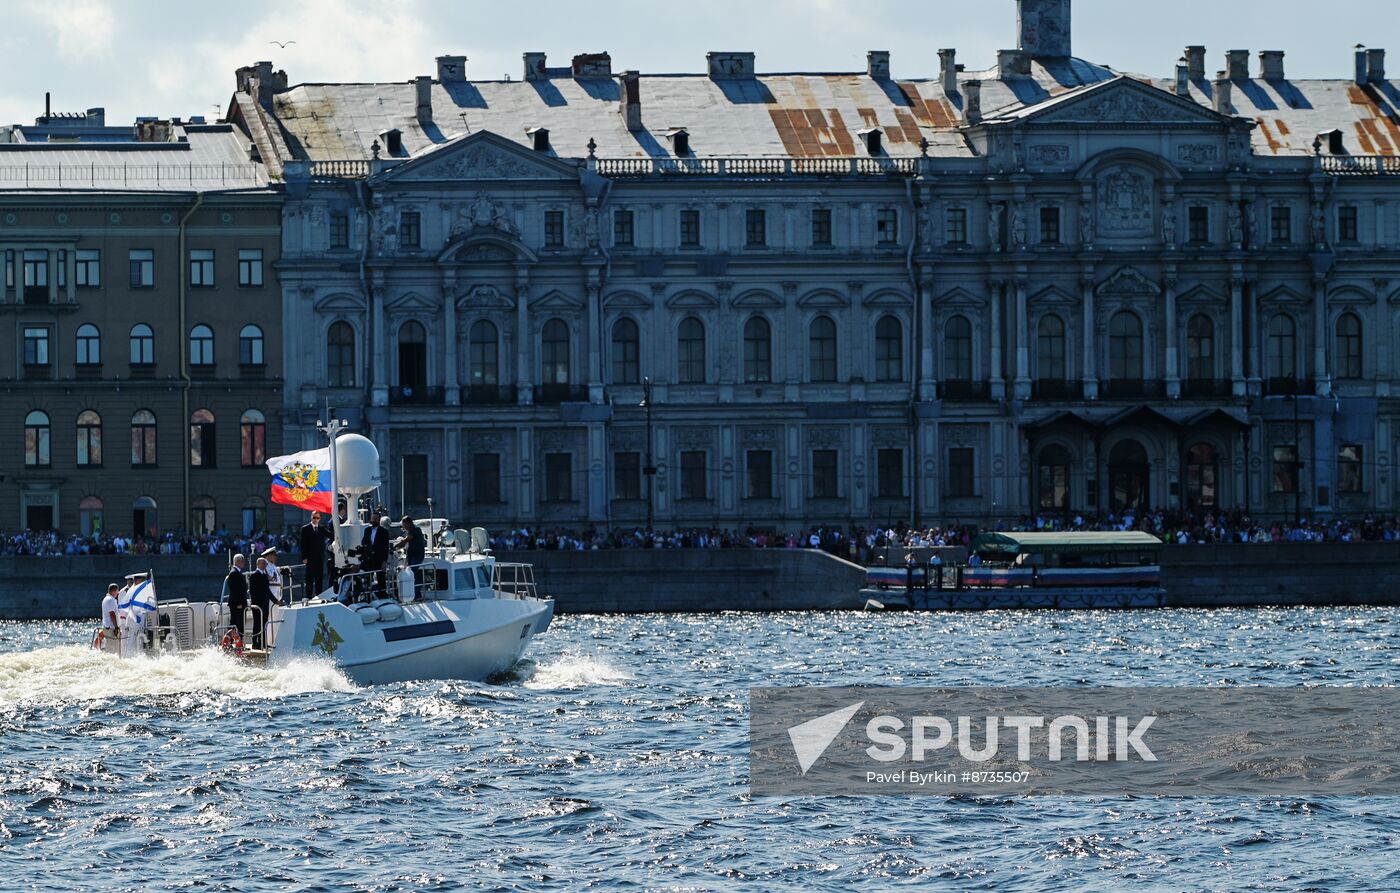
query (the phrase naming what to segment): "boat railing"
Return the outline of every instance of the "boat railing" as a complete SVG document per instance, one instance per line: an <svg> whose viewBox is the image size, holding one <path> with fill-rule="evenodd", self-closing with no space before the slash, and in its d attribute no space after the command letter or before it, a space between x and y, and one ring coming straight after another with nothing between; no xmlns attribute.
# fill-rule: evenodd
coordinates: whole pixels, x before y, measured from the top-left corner
<svg viewBox="0 0 1400 893"><path fill-rule="evenodd" d="M383 571L360 571L341 575L335 587L335 600L348 604L369 603L381 598L392 598L402 601L439 599L440 594L449 590L448 570L430 561L416 565ZM408 585L401 575L406 569L413 572L412 599L406 598Z"/></svg>
<svg viewBox="0 0 1400 893"><path fill-rule="evenodd" d="M496 562L493 571L492 587L496 592L498 598L513 599L536 598L537 593L532 564L520 563Z"/></svg>

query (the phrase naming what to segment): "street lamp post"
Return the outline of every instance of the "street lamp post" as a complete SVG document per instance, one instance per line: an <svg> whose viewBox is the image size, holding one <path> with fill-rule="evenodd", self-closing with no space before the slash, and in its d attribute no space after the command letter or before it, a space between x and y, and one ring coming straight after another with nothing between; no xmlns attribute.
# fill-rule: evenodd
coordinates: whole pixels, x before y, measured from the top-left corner
<svg viewBox="0 0 1400 893"><path fill-rule="evenodd" d="M642 382L643 392L643 398L640 406L646 409L647 443L645 461L643 472L646 479L647 491L647 528L648 532L652 531L654 520L654 478L656 471L653 458L652 394L650 378L645 377Z"/></svg>

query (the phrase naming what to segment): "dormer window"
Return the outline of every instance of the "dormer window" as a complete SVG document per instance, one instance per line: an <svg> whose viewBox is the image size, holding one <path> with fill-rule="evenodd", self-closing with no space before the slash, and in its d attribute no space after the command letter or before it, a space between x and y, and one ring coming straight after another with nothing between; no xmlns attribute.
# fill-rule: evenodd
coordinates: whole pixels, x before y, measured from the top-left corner
<svg viewBox="0 0 1400 893"><path fill-rule="evenodd" d="M882 131L877 128L868 128L857 132L869 156L875 156L881 154L882 138Z"/></svg>
<svg viewBox="0 0 1400 893"><path fill-rule="evenodd" d="M535 127L526 130L527 135L531 138L533 149L538 152L545 153L550 152L550 133L547 128L539 127Z"/></svg>
<svg viewBox="0 0 1400 893"><path fill-rule="evenodd" d="M402 134L400 130L396 129L390 129L380 133L380 142L385 148L386 154L391 157L397 157L403 154Z"/></svg>
<svg viewBox="0 0 1400 893"><path fill-rule="evenodd" d="M674 128L667 131L667 136L671 143L672 149L672 154L676 157L683 157L691 154L689 142L689 132L684 128Z"/></svg>

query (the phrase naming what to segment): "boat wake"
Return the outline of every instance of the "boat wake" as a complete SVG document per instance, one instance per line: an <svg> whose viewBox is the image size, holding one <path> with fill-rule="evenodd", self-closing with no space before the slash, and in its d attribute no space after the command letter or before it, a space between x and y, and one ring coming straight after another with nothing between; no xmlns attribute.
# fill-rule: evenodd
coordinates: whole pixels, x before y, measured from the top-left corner
<svg viewBox="0 0 1400 893"><path fill-rule="evenodd" d="M29 651L0 654L0 705L58 704L116 698L136 698L206 691L229 695L241 699L271 699L308 692L353 690L355 685L330 663L316 660L296 660L283 667L269 668L239 661L212 648L175 655L122 659L77 644Z"/></svg>
<svg viewBox="0 0 1400 893"><path fill-rule="evenodd" d="M634 680L633 674L614 666L599 657L573 654L567 654L548 658L539 663L526 659L517 664L501 681L508 682L518 682L528 689L561 690L586 688L596 686L622 686Z"/></svg>

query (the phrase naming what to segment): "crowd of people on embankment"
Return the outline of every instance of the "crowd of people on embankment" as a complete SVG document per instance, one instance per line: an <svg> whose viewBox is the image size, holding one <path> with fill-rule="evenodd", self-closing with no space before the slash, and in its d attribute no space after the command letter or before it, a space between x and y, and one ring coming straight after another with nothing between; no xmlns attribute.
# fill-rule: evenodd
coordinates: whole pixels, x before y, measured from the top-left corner
<svg viewBox="0 0 1400 893"><path fill-rule="evenodd" d="M714 549L737 548L784 549L815 548L862 562L878 549L892 547L966 546L983 530L1014 531L1147 531L1169 544L1400 541L1400 519L1394 516L1353 518L1256 519L1241 511L1209 510L1195 512L1153 509L1125 513L1046 515L999 521L993 524L951 523L915 528L901 521L886 525L818 526L789 531L750 526L743 529L704 527L676 529L622 528L535 528L522 526L492 533L489 545L497 551L585 551L605 549ZM23 555L46 556L100 554L258 554L272 546L285 553L297 553L297 535L265 532L243 535L223 531L201 534L170 532L154 538L117 535L86 536L49 531L25 531L12 534L0 532L0 556Z"/></svg>

